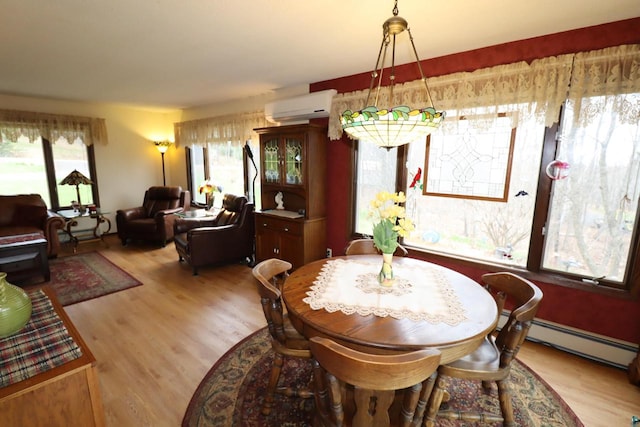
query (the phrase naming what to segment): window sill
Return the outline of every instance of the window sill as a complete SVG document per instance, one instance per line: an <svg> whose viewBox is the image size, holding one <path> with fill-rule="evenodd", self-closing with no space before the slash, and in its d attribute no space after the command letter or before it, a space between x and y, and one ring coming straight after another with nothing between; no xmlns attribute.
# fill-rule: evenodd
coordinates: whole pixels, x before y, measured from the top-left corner
<svg viewBox="0 0 640 427"><path fill-rule="evenodd" d="M429 251L419 248L408 246L404 246L409 252L409 256L434 262L438 264L459 265L468 268L472 268L477 270L483 274L487 272L508 271L519 275L529 280L580 290L627 300L634 300L638 299L636 293L628 289L617 288L602 284L592 284L583 282L581 279L575 279L549 272L533 272L522 268L499 263L481 262L477 260Z"/></svg>

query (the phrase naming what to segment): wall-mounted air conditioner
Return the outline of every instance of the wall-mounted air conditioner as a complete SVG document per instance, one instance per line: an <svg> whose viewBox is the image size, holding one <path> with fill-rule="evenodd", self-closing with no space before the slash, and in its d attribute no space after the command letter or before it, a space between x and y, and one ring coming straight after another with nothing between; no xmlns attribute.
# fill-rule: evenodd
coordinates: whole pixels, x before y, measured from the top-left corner
<svg viewBox="0 0 640 427"><path fill-rule="evenodd" d="M328 90L310 93L306 95L274 101L265 105L265 116L268 121L275 123L280 123L303 122L313 118L328 117L330 111L332 98L337 92L335 89Z"/></svg>

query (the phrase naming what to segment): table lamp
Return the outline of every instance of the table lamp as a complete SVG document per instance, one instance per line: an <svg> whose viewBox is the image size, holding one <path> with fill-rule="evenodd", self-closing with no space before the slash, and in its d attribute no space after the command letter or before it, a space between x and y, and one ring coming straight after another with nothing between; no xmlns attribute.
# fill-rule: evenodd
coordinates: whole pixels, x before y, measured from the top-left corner
<svg viewBox="0 0 640 427"><path fill-rule="evenodd" d="M80 211L82 211L82 207L80 198L79 187L80 184L87 185L92 185L93 183L92 181L77 170L74 170L64 178L60 183L60 185L76 185L77 200L79 207Z"/></svg>

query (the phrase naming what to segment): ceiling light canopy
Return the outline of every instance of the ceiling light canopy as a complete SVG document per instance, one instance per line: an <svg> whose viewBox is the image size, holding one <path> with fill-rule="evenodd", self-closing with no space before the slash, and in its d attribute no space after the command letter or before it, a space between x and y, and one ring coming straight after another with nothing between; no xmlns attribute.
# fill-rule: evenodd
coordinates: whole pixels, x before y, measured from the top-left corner
<svg viewBox="0 0 640 427"><path fill-rule="evenodd" d="M371 81L368 94L363 109L358 111L345 110L342 114L341 121L343 130L353 139L369 141L387 149L422 139L438 128L445 115L444 111L436 111L424 75L407 21L398 15L398 9L396 0L393 9L393 16L385 21L383 25L383 37L375 67L371 75ZM390 91L389 99L392 103L395 80L395 60L396 36L406 31L408 35L424 87L429 105L425 107L413 108L405 105L392 107L386 106L378 106L379 95L382 89L384 65L387 55L388 45L392 43L391 61L389 81L390 85L384 89Z"/></svg>

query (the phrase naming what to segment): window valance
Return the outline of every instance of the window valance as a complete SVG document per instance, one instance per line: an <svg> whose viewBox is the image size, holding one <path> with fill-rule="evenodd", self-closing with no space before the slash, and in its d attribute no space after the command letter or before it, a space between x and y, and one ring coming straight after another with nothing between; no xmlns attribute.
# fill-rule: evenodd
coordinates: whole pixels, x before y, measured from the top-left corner
<svg viewBox="0 0 640 427"><path fill-rule="evenodd" d="M265 118L263 110L258 112L245 113L193 120L174 124L175 141L176 145L204 145L208 143L219 143L231 141L244 141L257 137L253 131L254 128L266 127L270 125Z"/></svg>
<svg viewBox="0 0 640 427"><path fill-rule="evenodd" d="M465 116L467 110L483 108L487 115L495 116L499 112L511 112L512 126L517 126L519 121L533 116L548 127L557 121L562 104L569 97L578 98L585 95L612 90L639 91L638 77L639 69L639 45L626 45L591 52L563 55L538 59L529 63L521 62L480 69L472 72L462 72L427 79L434 104L438 110L446 110L448 116ZM329 122L329 138L333 140L340 139L342 134L341 115L345 110L359 110L363 108L368 89L335 95L333 99ZM388 91L381 91L378 104L382 106L394 106L403 105L418 106L427 105L426 95L420 79L395 86L393 100L389 100ZM471 125L482 127L486 114ZM446 131L448 126L455 126L454 122L445 120L442 127Z"/></svg>
<svg viewBox="0 0 640 427"><path fill-rule="evenodd" d="M0 138L1 142L16 141L21 137L27 137L31 143L41 138L46 139L52 143L62 140L72 144L79 138L85 145L99 144L106 145L108 142L105 119L24 111L12 110L0 110Z"/></svg>
<svg viewBox="0 0 640 427"><path fill-rule="evenodd" d="M603 111L614 113L621 122L633 124L640 122L640 97L627 95L640 93L640 45L624 45L616 47L595 51L579 53L575 55L571 82L568 95L569 102L573 103L575 111L579 112L575 118L575 122L583 125L594 120Z"/></svg>

